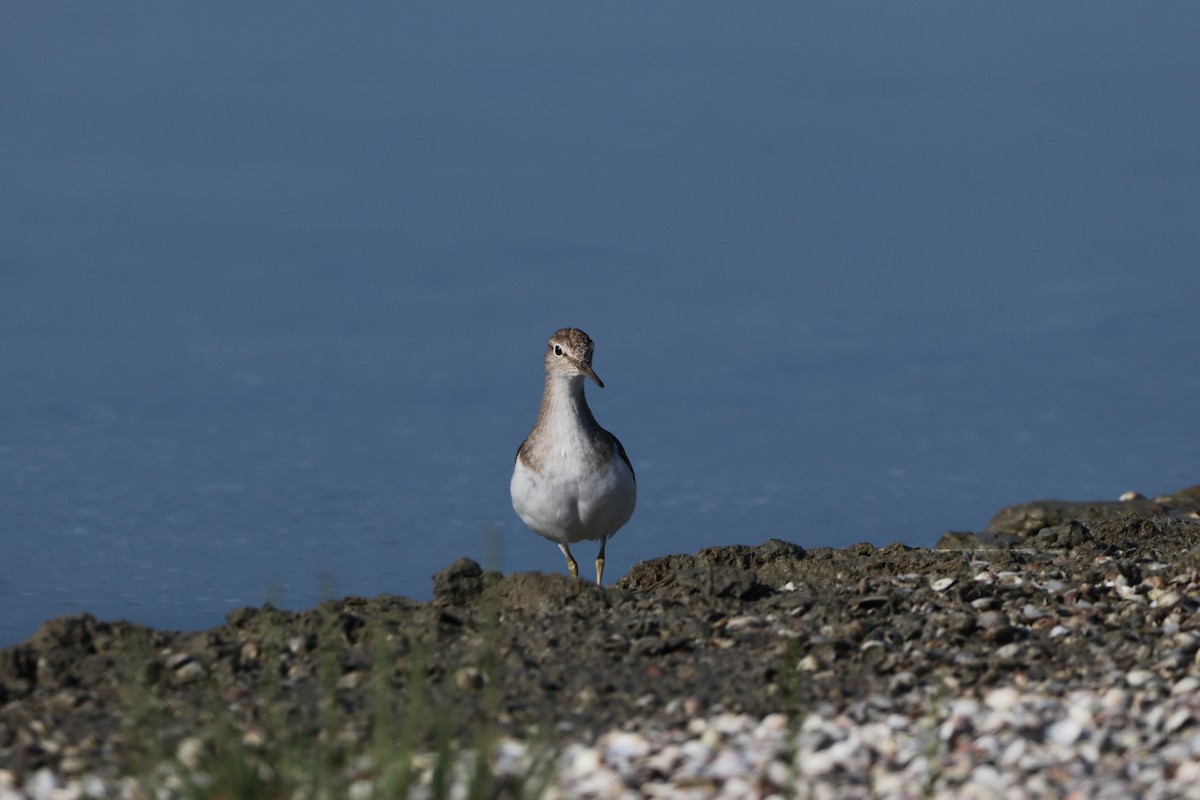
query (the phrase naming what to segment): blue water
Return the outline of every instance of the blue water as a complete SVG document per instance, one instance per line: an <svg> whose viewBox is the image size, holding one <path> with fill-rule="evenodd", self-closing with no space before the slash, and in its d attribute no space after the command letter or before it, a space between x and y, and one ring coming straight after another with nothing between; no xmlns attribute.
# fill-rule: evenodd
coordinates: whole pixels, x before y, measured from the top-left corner
<svg viewBox="0 0 1200 800"><path fill-rule="evenodd" d="M1111 498L1130 488L1154 493L1199 483L1196 410L1200 401L1200 7L1193 4L755 3L519 4L8 5L0 39L0 644L18 642L48 617L81 611L187 630L217 624L229 608L271 600L300 609L327 593L430 595L429 575L463 554L513 570L563 571L558 549L523 528L507 500L512 455L536 416L544 341L558 326L582 326L597 342L595 366L608 388L588 390L597 418L621 437L639 473L639 509L606 553L613 580L642 558L781 536L808 546L933 541L946 529L981 529L999 506L1038 497Z"/></svg>

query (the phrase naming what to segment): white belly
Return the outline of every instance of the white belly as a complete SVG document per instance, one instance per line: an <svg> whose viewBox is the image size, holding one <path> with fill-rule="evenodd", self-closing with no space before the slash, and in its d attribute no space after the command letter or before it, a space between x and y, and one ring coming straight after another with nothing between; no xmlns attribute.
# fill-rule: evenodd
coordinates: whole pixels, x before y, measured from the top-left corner
<svg viewBox="0 0 1200 800"><path fill-rule="evenodd" d="M525 466L519 458L516 462L510 485L513 508L528 527L553 542L564 544L610 537L630 519L636 504L636 484L633 474L623 460L615 455L609 463L590 472L577 460L564 457L545 465L541 476Z"/></svg>

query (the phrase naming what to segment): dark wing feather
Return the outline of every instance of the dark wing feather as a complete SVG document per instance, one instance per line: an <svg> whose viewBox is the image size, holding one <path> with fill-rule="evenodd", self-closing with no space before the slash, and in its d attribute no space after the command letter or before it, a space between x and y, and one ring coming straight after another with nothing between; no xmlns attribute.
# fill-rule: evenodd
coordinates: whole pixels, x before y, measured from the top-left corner
<svg viewBox="0 0 1200 800"><path fill-rule="evenodd" d="M610 433L609 433L618 450L618 454L628 467L636 484L636 473L629 458L628 457L624 448L619 439Z"/></svg>

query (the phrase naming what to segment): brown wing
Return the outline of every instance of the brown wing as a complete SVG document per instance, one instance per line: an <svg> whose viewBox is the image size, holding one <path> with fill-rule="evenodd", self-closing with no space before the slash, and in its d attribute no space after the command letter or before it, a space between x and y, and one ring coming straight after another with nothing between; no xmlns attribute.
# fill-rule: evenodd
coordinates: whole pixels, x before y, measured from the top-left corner
<svg viewBox="0 0 1200 800"><path fill-rule="evenodd" d="M636 484L636 473L629 458L628 457L623 446L617 437L616 437L610 433L608 435L611 437L616 446L619 455L629 469Z"/></svg>

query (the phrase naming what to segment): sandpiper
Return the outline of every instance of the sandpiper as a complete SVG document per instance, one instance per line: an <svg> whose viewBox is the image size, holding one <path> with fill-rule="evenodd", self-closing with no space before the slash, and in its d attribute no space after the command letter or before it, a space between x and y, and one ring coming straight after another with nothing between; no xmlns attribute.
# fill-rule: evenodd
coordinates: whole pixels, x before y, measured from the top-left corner
<svg viewBox="0 0 1200 800"><path fill-rule="evenodd" d="M606 541L630 519L636 504L636 480L634 470L620 441L597 423L584 396L584 378L590 378L602 389L604 385L591 366L594 343L585 332L574 327L557 330L549 340L544 360L546 376L538 417L532 430L518 449L510 486L513 508L530 529L560 546L571 575L578 578L578 567L568 545L583 540L600 540L596 561L597 583L602 585Z"/></svg>

